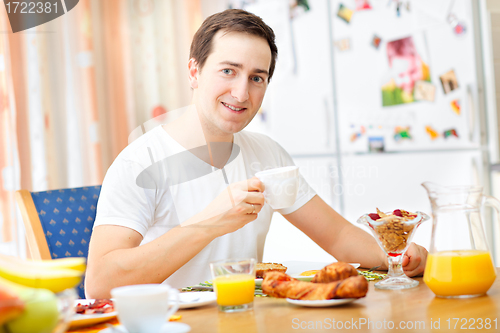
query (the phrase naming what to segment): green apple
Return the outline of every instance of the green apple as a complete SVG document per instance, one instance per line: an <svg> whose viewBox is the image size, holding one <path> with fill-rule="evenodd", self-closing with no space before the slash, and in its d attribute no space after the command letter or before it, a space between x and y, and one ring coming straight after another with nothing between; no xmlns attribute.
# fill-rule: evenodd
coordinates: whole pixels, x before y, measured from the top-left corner
<svg viewBox="0 0 500 333"><path fill-rule="evenodd" d="M59 318L58 301L57 296L49 290L45 289L27 288L19 291L19 296L25 303L25 308L22 314L14 319L6 323L5 326L8 332L13 333L51 333L58 323Z"/></svg>

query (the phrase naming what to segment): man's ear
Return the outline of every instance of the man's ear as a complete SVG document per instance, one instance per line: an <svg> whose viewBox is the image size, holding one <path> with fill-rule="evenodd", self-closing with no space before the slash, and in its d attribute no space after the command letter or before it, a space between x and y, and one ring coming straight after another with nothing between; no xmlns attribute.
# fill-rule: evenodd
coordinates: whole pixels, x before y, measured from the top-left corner
<svg viewBox="0 0 500 333"><path fill-rule="evenodd" d="M199 72L198 65L195 59L193 58L192 57L189 61L188 66L188 72L190 84L191 88L195 89L198 88L198 76Z"/></svg>

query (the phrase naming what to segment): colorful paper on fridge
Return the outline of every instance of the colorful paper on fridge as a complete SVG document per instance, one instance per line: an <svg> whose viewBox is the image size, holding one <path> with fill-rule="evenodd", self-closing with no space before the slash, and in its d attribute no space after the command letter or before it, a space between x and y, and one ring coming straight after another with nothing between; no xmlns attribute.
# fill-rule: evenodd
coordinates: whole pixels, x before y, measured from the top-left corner
<svg viewBox="0 0 500 333"><path fill-rule="evenodd" d="M395 127L395 131L394 138L396 142L398 142L405 139L412 139L412 136L410 132L410 126L397 126Z"/></svg>
<svg viewBox="0 0 500 333"><path fill-rule="evenodd" d="M455 129L452 129L444 131L444 135L443 133L444 138L447 138L451 136L454 136L458 138L459 137L457 131Z"/></svg>
<svg viewBox="0 0 500 333"><path fill-rule="evenodd" d="M417 100L421 100L434 101L435 97L435 87L432 83L424 81L418 81L415 83L414 94L414 99Z"/></svg>
<svg viewBox="0 0 500 333"><path fill-rule="evenodd" d="M424 60L426 55L425 44L419 34L415 41L412 36L388 42L386 45L389 70L385 84L381 87L382 97L382 106L389 106L415 102L414 94L416 82L421 81L431 82L430 69ZM414 42L418 40L419 43Z"/></svg>
<svg viewBox="0 0 500 333"><path fill-rule="evenodd" d="M372 152L384 152L385 149L384 144L384 137L369 137L368 139L369 151Z"/></svg>
<svg viewBox="0 0 500 333"><path fill-rule="evenodd" d="M372 39L372 41L371 45L375 47L377 49L378 49L381 43L381 38L379 36L375 35L374 35Z"/></svg>
<svg viewBox="0 0 500 333"><path fill-rule="evenodd" d="M447 72L440 76L440 80L443 88L444 93L447 94L452 91L458 88L459 86L454 70L451 70Z"/></svg>
<svg viewBox="0 0 500 333"><path fill-rule="evenodd" d="M336 15L347 23L351 23L350 22L354 13L354 11L347 7L346 7L342 4L340 4L339 9Z"/></svg>
<svg viewBox="0 0 500 333"><path fill-rule="evenodd" d="M427 134L430 136L431 140L434 140L438 138L439 137L439 133L434 129L430 126L428 124L425 128Z"/></svg>
<svg viewBox="0 0 500 333"><path fill-rule="evenodd" d="M334 42L334 44L338 49L340 51L346 51L350 49L350 39L348 38L343 38L345 39L338 40Z"/></svg>
<svg viewBox="0 0 500 333"><path fill-rule="evenodd" d="M355 0L356 10L357 11L363 10L372 9L371 5L369 0Z"/></svg>
<svg viewBox="0 0 500 333"><path fill-rule="evenodd" d="M460 100L458 99L454 99L456 100L452 100L450 103L452 110L458 115L460 115L461 111Z"/></svg>
<svg viewBox="0 0 500 333"><path fill-rule="evenodd" d="M353 142L357 140L359 138L364 134L366 133L366 130L364 126L360 126L360 127L359 131L354 132L350 137L350 141ZM350 126L353 127L355 126Z"/></svg>

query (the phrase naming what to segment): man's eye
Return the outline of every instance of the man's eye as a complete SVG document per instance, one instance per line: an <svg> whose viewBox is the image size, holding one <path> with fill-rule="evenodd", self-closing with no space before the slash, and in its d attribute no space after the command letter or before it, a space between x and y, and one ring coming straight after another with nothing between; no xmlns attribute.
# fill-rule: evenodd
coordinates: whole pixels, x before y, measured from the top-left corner
<svg viewBox="0 0 500 333"><path fill-rule="evenodd" d="M261 77L257 76L256 76L252 78L253 81L258 83L263 82L263 79Z"/></svg>
<svg viewBox="0 0 500 333"><path fill-rule="evenodd" d="M225 74L229 75L233 73L233 70L229 69L224 69L221 71Z"/></svg>

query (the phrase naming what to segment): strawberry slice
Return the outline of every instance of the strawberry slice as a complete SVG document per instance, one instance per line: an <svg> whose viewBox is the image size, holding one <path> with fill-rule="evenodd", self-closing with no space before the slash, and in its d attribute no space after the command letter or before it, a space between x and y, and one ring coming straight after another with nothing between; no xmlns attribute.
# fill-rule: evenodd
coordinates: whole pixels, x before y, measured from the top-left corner
<svg viewBox="0 0 500 333"><path fill-rule="evenodd" d="M371 218L371 219L375 221L376 220L380 219L380 216L378 214L372 213L367 215Z"/></svg>
<svg viewBox="0 0 500 333"><path fill-rule="evenodd" d="M403 215L400 209L397 209L393 211L393 215L397 216L402 217Z"/></svg>

